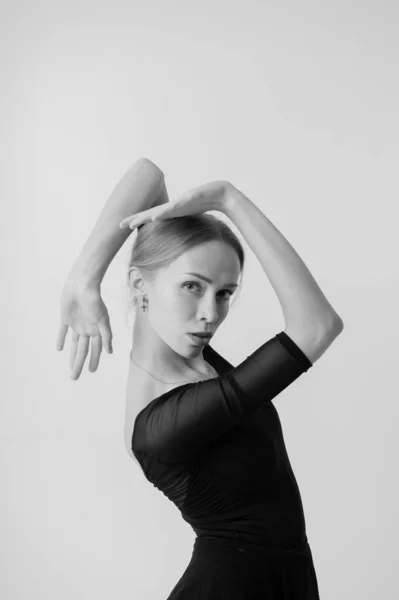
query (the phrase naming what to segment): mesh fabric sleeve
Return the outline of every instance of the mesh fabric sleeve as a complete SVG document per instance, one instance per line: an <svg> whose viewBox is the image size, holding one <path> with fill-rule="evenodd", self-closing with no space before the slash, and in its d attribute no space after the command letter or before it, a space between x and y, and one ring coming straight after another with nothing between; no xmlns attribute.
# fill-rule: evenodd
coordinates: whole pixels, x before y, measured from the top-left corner
<svg viewBox="0 0 399 600"><path fill-rule="evenodd" d="M165 463L183 462L199 454L212 442L235 426L265 403L269 402L296 380L299 376L313 366L309 359L285 332L281 332L263 344L236 367L216 378L184 385L174 388L151 401L146 408L139 413L135 421L132 449L134 453L146 453Z"/></svg>

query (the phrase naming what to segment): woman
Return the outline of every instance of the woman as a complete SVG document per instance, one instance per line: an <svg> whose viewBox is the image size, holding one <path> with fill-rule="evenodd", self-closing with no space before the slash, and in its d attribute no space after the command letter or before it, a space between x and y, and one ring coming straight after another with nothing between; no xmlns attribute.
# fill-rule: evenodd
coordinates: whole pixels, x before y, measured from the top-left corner
<svg viewBox="0 0 399 600"><path fill-rule="evenodd" d="M196 534L192 555L185 571L168 596L168 600L226 599L315 600L319 598L316 574L306 534L305 519L299 489L288 458L279 417L272 400L317 361L343 330L343 323L292 246L257 207L228 181L213 181L183 194L176 200L169 203L162 171L149 159L140 159L129 169L106 204L82 252L68 276L61 298L61 321L56 348L62 351L68 327L73 329L70 363L73 379L79 378L91 343L90 371L96 371L104 342L107 352L112 352L109 316L100 294L100 283L111 261L133 228L138 231L128 270L129 289L140 303L135 318L128 385L125 437L128 452L140 466L145 477L175 504ZM212 210L223 212L235 224L258 259L281 303L286 329L265 342L235 368L209 345L209 341L190 335L196 333L213 335L228 315L230 298L238 286L244 263L244 253L238 238L226 224L205 212Z"/></svg>

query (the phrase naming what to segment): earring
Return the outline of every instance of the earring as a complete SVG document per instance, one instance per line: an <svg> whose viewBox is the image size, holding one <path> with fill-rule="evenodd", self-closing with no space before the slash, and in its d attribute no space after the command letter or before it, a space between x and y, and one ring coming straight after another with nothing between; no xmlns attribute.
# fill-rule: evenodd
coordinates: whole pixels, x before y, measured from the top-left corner
<svg viewBox="0 0 399 600"><path fill-rule="evenodd" d="M146 302L147 304L147 299L145 295L142 296L142 301L143 303L141 307L143 311L144 313L145 311L147 306Z"/></svg>

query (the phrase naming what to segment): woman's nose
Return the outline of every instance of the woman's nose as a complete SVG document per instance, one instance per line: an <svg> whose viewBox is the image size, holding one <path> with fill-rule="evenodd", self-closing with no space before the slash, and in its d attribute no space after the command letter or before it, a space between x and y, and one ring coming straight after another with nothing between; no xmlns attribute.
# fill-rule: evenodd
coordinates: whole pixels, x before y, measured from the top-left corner
<svg viewBox="0 0 399 600"><path fill-rule="evenodd" d="M218 316L218 304L216 300L211 298L212 299L204 299L200 304L199 309L199 313L204 316L206 316L207 322L213 322L217 320Z"/></svg>

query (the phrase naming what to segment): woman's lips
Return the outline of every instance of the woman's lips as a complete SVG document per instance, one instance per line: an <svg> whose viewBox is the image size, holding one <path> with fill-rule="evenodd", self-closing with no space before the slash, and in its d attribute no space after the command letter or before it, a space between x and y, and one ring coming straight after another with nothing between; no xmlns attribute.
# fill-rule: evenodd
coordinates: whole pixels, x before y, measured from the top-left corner
<svg viewBox="0 0 399 600"><path fill-rule="evenodd" d="M199 346L205 346L209 343L210 339L210 337L209 336L203 337L196 336L195 334L187 334L194 343Z"/></svg>

